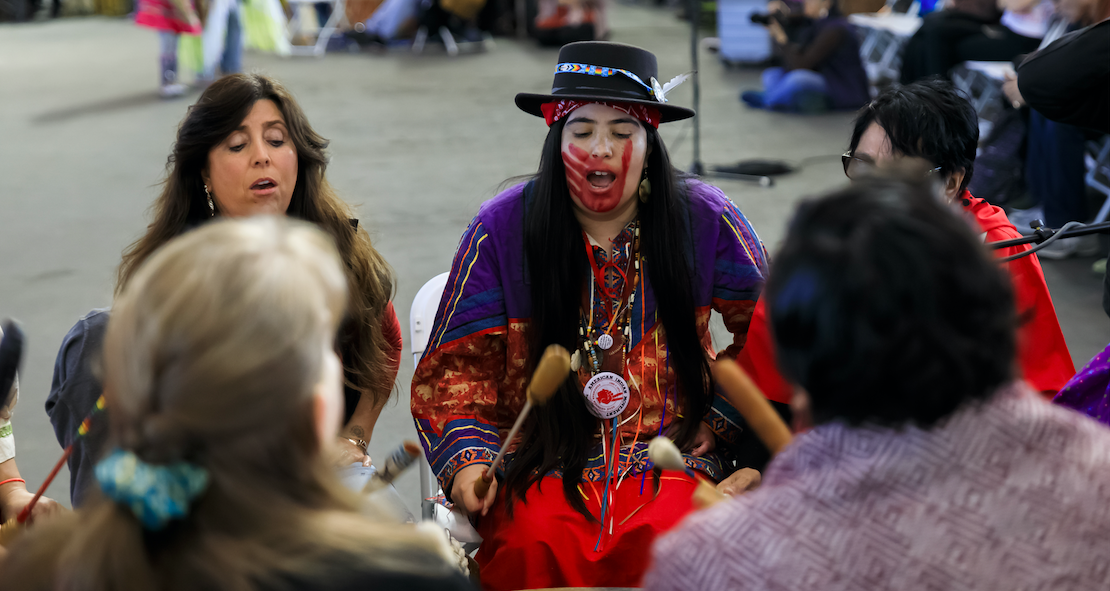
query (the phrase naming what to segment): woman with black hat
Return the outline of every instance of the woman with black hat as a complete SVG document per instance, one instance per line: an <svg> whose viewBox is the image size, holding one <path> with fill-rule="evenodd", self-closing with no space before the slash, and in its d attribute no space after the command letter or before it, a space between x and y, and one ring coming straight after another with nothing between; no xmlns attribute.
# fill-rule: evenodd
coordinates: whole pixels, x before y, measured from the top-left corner
<svg viewBox="0 0 1110 591"><path fill-rule="evenodd" d="M476 557L487 590L572 586L636 586L644 570L651 541L690 510L695 474L720 482L732 469L719 452L739 434L739 416L714 392L707 362L713 353L708 324L711 309L720 311L734 340L722 354L733 356L741 349L766 270L765 249L744 216L718 189L681 175L672 167L656 126L695 115L691 110L667 104L664 96L674 83L659 84L654 54L616 43L582 42L561 48L551 95L518 94L515 102L522 110L545 119L550 128L535 178L505 191L483 205L460 242L426 351L413 376L412 412L433 469L455 506L470 514L484 540ZM546 404L533 410L518 439L502 441L524 403L527 383L542 351L552 343L572 351L572 374ZM679 444L690 471L646 478L652 467L646 451L649 439L665 433ZM503 444L508 446L507 462L484 498L475 495L474 486ZM504 502L495 502L499 487L505 490Z"/></svg>

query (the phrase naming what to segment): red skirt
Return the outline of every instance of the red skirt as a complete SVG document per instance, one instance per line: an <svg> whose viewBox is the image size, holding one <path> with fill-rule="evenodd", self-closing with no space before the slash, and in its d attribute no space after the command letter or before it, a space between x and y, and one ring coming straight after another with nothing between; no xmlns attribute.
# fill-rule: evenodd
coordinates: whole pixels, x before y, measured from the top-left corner
<svg viewBox="0 0 1110 591"><path fill-rule="evenodd" d="M692 510L692 496L696 483L689 475L668 471L660 480L659 496L655 498L650 473L641 496L641 477L629 475L611 495L610 512L605 516L604 534L598 521L589 521L567 503L560 478L547 477L529 489L524 502L516 501L512 518L506 516L502 494L486 516L479 519L475 526L484 539L475 557L479 565L482 588L488 591L501 591L558 587L638 587L649 564L651 546L657 537L675 525ZM581 489L586 506L596 519L601 513L601 494L605 483L582 482Z"/></svg>

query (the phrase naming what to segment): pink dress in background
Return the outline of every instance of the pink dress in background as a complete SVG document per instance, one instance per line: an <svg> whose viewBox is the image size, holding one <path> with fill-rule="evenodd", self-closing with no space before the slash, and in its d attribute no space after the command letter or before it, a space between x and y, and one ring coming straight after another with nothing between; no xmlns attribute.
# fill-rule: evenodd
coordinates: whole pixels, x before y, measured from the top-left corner
<svg viewBox="0 0 1110 591"><path fill-rule="evenodd" d="M200 26L193 26L180 14L169 0L139 0L135 19L137 24L158 30L181 34L200 35L202 31ZM192 7L196 8L191 0L185 0Z"/></svg>

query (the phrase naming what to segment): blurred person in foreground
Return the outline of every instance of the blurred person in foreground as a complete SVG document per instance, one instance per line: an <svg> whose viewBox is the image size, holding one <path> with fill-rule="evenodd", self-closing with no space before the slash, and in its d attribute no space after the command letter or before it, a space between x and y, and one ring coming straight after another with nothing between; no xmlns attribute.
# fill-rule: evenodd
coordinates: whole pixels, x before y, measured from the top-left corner
<svg viewBox="0 0 1110 591"><path fill-rule="evenodd" d="M338 349L345 372L344 428L338 440L336 464L371 463L366 449L379 414L390 395L400 362L401 332L391 301L393 272L372 245L368 234L325 178L327 141L316 133L292 95L278 82L265 76L236 74L222 78L207 88L182 121L167 167L169 172L153 208L153 219L145 235L125 250L118 274L116 293L121 293L142 262L173 238L216 219L264 214L281 214L311 222L330 235L338 246L350 291L350 307L339 330ZM72 444L79 424L89 414L102 389L92 370L110 313L96 309L73 326L60 347L46 408L61 446ZM69 461L73 505L79 505L92 481L91 467L101 451L104 433L95 425L89 436L78 441Z"/></svg>
<svg viewBox="0 0 1110 591"><path fill-rule="evenodd" d="M782 24L787 18L780 16L784 8L775 3L776 15L769 17L766 22L774 43L774 51L781 58L782 66L769 68L762 73L763 91L742 91L741 100L751 107L794 112L816 113L834 109L855 109L866 103L870 96L867 77L860 60L860 51L854 28L841 13L833 0L804 0L801 14L811 22L798 32L796 43L790 39Z"/></svg>
<svg viewBox="0 0 1110 591"><path fill-rule="evenodd" d="M1104 589L1110 586L1105 550L1110 531L1110 431L1085 417L1048 403L1013 375L1016 318L1010 281L982 245L980 237L926 186L875 178L800 206L776 260L765 293L782 370L808 402L815 427L799 436L772 461L758 490L695 514L654 546L654 568L645 578L646 589L922 590L927 589Z"/></svg>
<svg viewBox="0 0 1110 591"><path fill-rule="evenodd" d="M0 394L0 523L4 523L18 515L30 502L35 494L27 489L26 482L21 476L15 459L16 453L15 438L11 420L19 395L18 378L13 383L9 392ZM41 497L30 514L30 520L59 513L63 507L50 498ZM3 337L4 331L0 328L0 341ZM0 545L0 557L5 549Z"/></svg>
<svg viewBox="0 0 1110 591"><path fill-rule="evenodd" d="M910 157L928 162L927 176L941 183L943 200L973 228L982 242L993 242L1021 237L1001 209L972 195L967 190L973 171L979 132L977 116L971 104L946 81L930 79L885 91L858 114L847 154L843 154L844 172L854 182ZM1003 264L1013 286L1019 326L1016 351L1018 373L1033 389L1051 398L1074 375L1075 371L1037 255L1033 254ZM791 401L792 389L778 372L768 323L766 305L761 302L756 304L747 345L737 359L769 399L785 403ZM1031 246L1023 245L990 251L998 258L1026 251Z"/></svg>
<svg viewBox="0 0 1110 591"><path fill-rule="evenodd" d="M103 346L103 373L113 447L95 467L99 494L78 512L29 531L12 548L3 568L3 587L22 590L331 589L466 589L469 585L451 565L445 538L406 525L385 523L341 484L329 463L343 411L343 371L334 346L349 294L344 265L329 236L308 224L264 215L250 220L213 223L169 243L136 269L115 302Z"/></svg>

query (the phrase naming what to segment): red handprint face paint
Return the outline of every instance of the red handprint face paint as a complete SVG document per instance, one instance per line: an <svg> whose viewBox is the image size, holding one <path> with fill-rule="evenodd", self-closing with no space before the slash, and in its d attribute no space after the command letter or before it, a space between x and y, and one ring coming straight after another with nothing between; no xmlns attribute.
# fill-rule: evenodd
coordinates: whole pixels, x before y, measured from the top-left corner
<svg viewBox="0 0 1110 591"><path fill-rule="evenodd" d="M596 213L610 212L634 198L646 152L646 133L639 121L620 111L596 103L582 106L569 116L563 131L562 152L568 187L577 207Z"/></svg>
<svg viewBox="0 0 1110 591"><path fill-rule="evenodd" d="M563 153L563 158L567 171L567 181L573 197L577 197L583 207L592 211L600 213L611 211L619 205L624 192L629 165L632 156L631 141L625 139L619 165L593 156L571 143Z"/></svg>

